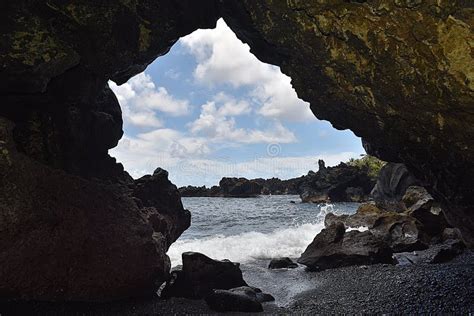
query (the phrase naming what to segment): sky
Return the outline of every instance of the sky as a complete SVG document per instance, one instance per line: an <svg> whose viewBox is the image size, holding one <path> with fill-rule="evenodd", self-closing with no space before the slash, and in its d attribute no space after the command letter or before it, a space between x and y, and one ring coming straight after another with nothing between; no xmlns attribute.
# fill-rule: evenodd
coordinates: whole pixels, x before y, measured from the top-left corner
<svg viewBox="0 0 474 316"><path fill-rule="evenodd" d="M180 39L172 48L170 52L154 61L147 69L120 86L110 80L109 85L116 95L121 106L124 120L124 135L117 147L109 151L135 179L152 172L158 167L168 170L171 181L178 186L191 185L216 185L223 176L234 176L252 178L266 178L277 177L285 179L301 176L311 170L317 170L317 159L324 159L328 166L357 157L364 153L360 140L351 131L337 131L327 122L316 119L309 108L309 104L299 99L291 84L291 79L280 71L279 67L263 63L250 53L249 46L241 42L227 26L223 20L219 20L215 29L197 31Z"/></svg>

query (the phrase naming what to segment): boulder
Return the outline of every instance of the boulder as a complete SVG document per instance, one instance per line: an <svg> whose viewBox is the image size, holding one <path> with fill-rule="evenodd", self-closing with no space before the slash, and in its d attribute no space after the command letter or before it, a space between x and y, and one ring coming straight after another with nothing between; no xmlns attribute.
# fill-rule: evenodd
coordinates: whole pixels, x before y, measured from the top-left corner
<svg viewBox="0 0 474 316"><path fill-rule="evenodd" d="M409 172L405 165L398 163L387 163L381 170L378 177L377 182L371 193L372 196L378 207L384 209L392 211L401 212L405 211L406 207L401 201L408 187L418 184L419 181Z"/></svg>
<svg viewBox="0 0 474 316"><path fill-rule="evenodd" d="M263 310L262 302L271 301L275 299L270 295L261 293L261 290L246 286L227 290L214 290L204 299L210 308L219 312L227 312L231 311L236 312L262 312Z"/></svg>
<svg viewBox="0 0 474 316"><path fill-rule="evenodd" d="M405 213L417 219L421 223L423 224L425 232L433 237L439 237L444 229L448 226L440 205L433 198L427 191L425 188L418 186L410 186L406 191L402 199L407 209Z"/></svg>
<svg viewBox="0 0 474 316"><path fill-rule="evenodd" d="M394 257L398 265L426 264L431 264L448 262L463 252L465 247L464 243L458 239L457 240L451 239L441 244L431 246L429 249L418 251L398 253L394 254Z"/></svg>
<svg viewBox="0 0 474 316"><path fill-rule="evenodd" d="M184 210L178 189L168 179L168 172L161 168L157 168L152 175L146 175L134 181L133 196L137 198L144 213L146 213L149 221L155 230L161 232L167 239L169 245L175 241L180 235L184 231L191 225L191 215L188 210ZM149 213L150 208L155 208L159 209L159 213L153 212Z"/></svg>
<svg viewBox="0 0 474 316"><path fill-rule="evenodd" d="M399 252L426 249L430 239L423 226L416 218L406 214L386 211L379 208L374 204L368 203L359 206L357 213L350 215L335 215L331 213L327 214L325 218L325 223L326 227L336 223L341 223L348 227L354 228L365 227L374 235L388 244L394 252Z"/></svg>
<svg viewBox="0 0 474 316"><path fill-rule="evenodd" d="M356 228L361 227L365 227L372 228L376 221L383 213L378 207L373 204L369 203L364 203L359 206L355 214L350 215L344 214L340 215L336 215L332 213L328 213L325 218L325 226L328 227L333 223L337 222L341 222L347 227Z"/></svg>
<svg viewBox="0 0 474 316"><path fill-rule="evenodd" d="M443 242L449 240L461 240L462 238L462 236L460 230L456 228L445 228L443 231L442 236L442 240Z"/></svg>
<svg viewBox="0 0 474 316"><path fill-rule="evenodd" d="M389 246L368 231L363 232L355 231L345 232L344 224L340 223L336 223L324 229L317 235L298 260L297 262L307 266L309 270L314 271L353 265L366 265L380 263L392 263L392 252Z"/></svg>
<svg viewBox="0 0 474 316"><path fill-rule="evenodd" d="M226 260L218 261L210 258L200 253L192 252L186 252L182 254L182 270L173 271L169 280L161 293L161 297L165 298L174 297L182 297L194 299L203 298L210 294L213 289L222 289L226 290L237 287L248 285L243 279L239 264Z"/></svg>
<svg viewBox="0 0 474 316"><path fill-rule="evenodd" d="M388 212L380 216L376 221L370 231L379 238L384 240L391 248L395 252L401 252L427 249L430 239L425 232L422 224L413 217L393 212Z"/></svg>
<svg viewBox="0 0 474 316"><path fill-rule="evenodd" d="M276 258L271 260L268 267L270 269L281 269L285 268L290 269L297 268L298 266L297 264L293 262L290 258L286 257L281 257L283 258Z"/></svg>

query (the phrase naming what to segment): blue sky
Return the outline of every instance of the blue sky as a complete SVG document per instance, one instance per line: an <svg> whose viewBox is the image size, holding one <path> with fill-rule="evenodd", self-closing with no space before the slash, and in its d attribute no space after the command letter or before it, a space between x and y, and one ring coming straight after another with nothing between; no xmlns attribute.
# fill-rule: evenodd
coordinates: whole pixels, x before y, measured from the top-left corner
<svg viewBox="0 0 474 316"><path fill-rule="evenodd" d="M171 180L178 185L216 185L222 176L265 177L287 178L299 176L317 168L317 160L323 158L330 166L364 153L360 140L349 131L336 131L328 122L317 120L309 109L309 105L298 98L290 82L290 78L282 74L278 67L262 63L249 52L249 47L238 40L221 19L214 30L199 30L179 40L168 54L159 58L147 68L145 72L134 77L121 86L108 82L122 106L125 134L118 146L109 153L125 165L126 169L135 179L160 167L169 170Z"/></svg>

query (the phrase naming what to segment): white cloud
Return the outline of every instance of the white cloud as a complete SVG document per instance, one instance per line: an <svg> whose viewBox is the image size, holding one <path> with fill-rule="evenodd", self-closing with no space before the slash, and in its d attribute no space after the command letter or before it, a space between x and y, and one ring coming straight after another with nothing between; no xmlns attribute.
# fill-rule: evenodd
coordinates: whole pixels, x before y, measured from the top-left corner
<svg viewBox="0 0 474 316"><path fill-rule="evenodd" d="M122 109L125 122L140 127L153 127L155 128L163 126L162 122L157 116L156 110L165 114L173 116L179 116L189 114L190 110L189 101L177 99L170 95L164 87L156 87L149 75L144 72L130 79L127 83L118 86L113 82L109 80L109 85L116 95Z"/></svg>
<svg viewBox="0 0 474 316"><path fill-rule="evenodd" d="M238 128L234 116L245 114L250 112L250 107L248 103L244 101L238 102L222 93L220 93L215 98L202 106L200 116L193 122L189 124L190 130L194 135L199 135L205 137L213 142L232 142L244 144L269 143L291 143L297 141L294 134L277 121L273 123L270 129L264 130Z"/></svg>
<svg viewBox="0 0 474 316"><path fill-rule="evenodd" d="M248 45L242 43L222 19L218 21L216 29L210 30L199 30L181 39L181 43L197 58L198 64L194 72L196 80L203 83L218 84L226 83L236 87L247 86L252 89L251 95L260 107L258 113L266 117L292 121L303 121L315 119L307 103L299 99L295 91L292 87L290 78L283 74L278 67L262 63L251 53Z"/></svg>

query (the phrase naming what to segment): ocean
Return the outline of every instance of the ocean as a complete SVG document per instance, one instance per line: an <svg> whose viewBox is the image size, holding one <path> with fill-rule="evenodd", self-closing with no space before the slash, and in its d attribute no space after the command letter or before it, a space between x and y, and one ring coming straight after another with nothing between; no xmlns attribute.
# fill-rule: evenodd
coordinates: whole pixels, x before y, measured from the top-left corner
<svg viewBox="0 0 474 316"><path fill-rule="evenodd" d="M239 262L245 279L249 285L259 287L265 292L272 294L276 299L276 304L280 306L287 306L297 294L315 287L312 282L306 281L304 267L300 265L297 269L283 270L271 270L266 267L272 258L279 257L290 257L295 261L316 236L324 227L324 216L330 212L337 214L353 214L357 209L358 203L313 204L301 203L298 195L280 195L278 196L261 196L254 198L225 198L193 197L182 198L184 206L192 212L192 224L170 248L168 252L173 267L181 265L181 253L188 251L200 252L216 260L228 259L234 262Z"/></svg>

